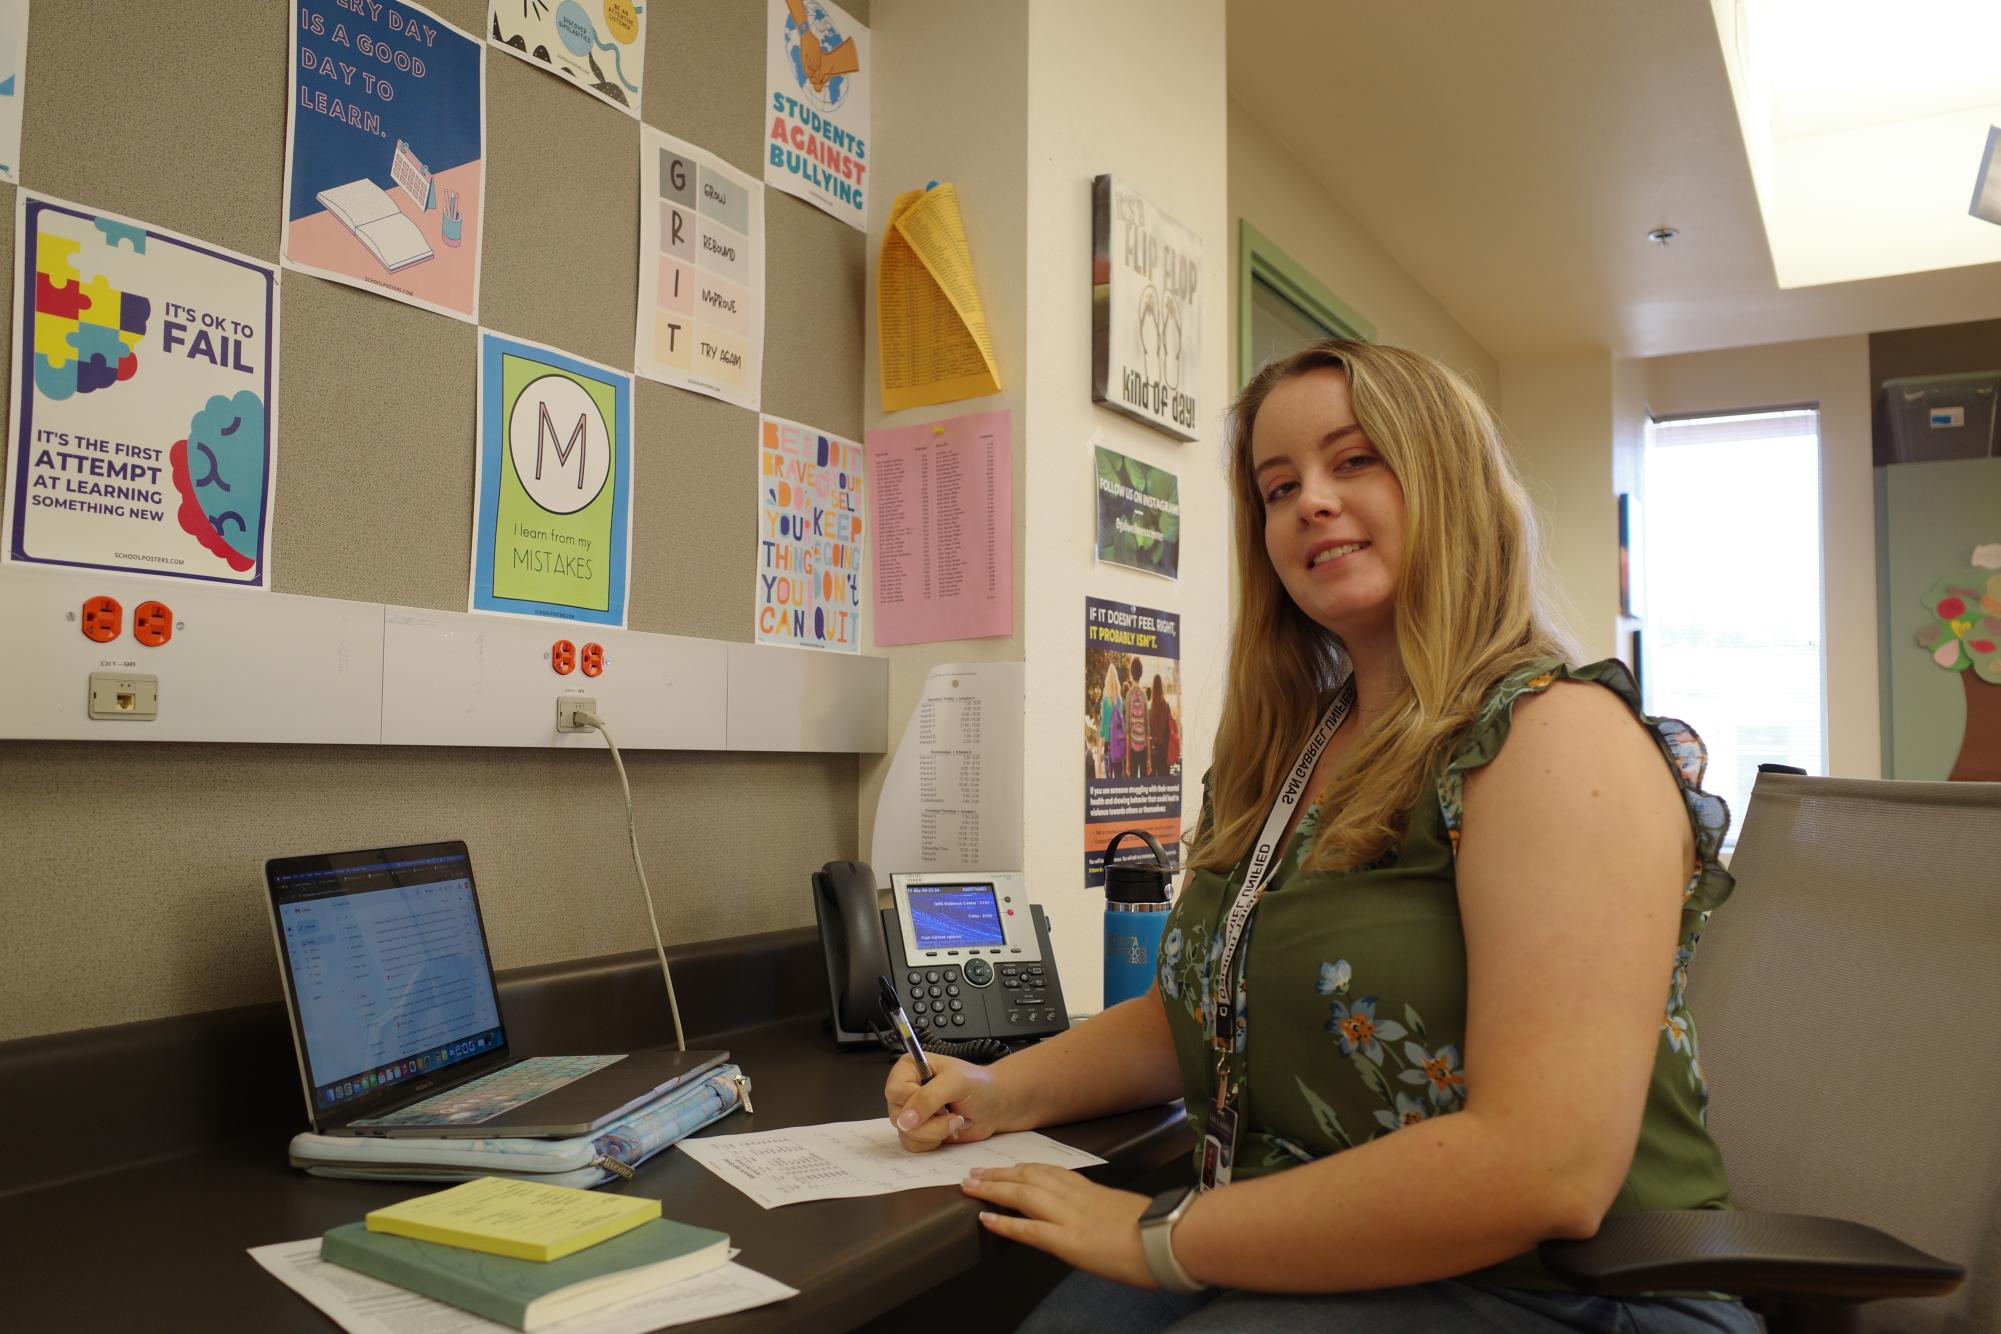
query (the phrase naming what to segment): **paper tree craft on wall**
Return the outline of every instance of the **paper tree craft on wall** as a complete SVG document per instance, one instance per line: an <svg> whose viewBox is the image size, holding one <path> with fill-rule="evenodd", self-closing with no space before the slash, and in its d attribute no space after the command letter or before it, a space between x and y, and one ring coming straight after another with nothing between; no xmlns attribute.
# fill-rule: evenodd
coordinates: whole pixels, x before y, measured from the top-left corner
<svg viewBox="0 0 2001 1334"><path fill-rule="evenodd" d="M1916 635L1918 645L1930 652L1936 666L1960 673L1966 699L1966 719L1961 748L1948 779L1955 781L2001 781L2001 542L1977 546L1972 555L1972 568L1939 578L1925 596L1924 604L1935 619Z"/></svg>

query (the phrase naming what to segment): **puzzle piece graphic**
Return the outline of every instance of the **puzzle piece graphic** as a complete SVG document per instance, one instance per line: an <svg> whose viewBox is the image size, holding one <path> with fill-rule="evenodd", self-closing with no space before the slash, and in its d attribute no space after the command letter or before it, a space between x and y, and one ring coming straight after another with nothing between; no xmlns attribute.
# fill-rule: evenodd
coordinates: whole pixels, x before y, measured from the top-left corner
<svg viewBox="0 0 2001 1334"><path fill-rule="evenodd" d="M49 274L52 283L59 286L80 281L81 275L73 263L80 248L80 242L45 229L37 236L36 267L38 272Z"/></svg>
<svg viewBox="0 0 2001 1334"><path fill-rule="evenodd" d="M60 368L73 358L75 353L70 337L80 326L77 320L37 314L34 332L34 347L37 355L48 360L52 368Z"/></svg>
<svg viewBox="0 0 2001 1334"><path fill-rule="evenodd" d="M90 324L115 330L121 326L122 293L108 283L102 275L98 275L79 287L86 300L86 308L76 318Z"/></svg>
<svg viewBox="0 0 2001 1334"><path fill-rule="evenodd" d="M86 359L77 359L71 366L77 392L88 393L109 387L118 381L117 367L107 363L100 354Z"/></svg>
<svg viewBox="0 0 2001 1334"><path fill-rule="evenodd" d="M38 314L76 320L88 303L78 283L74 280L64 283L59 287L50 282L49 273L38 270L36 276L37 293L35 307Z"/></svg>
<svg viewBox="0 0 2001 1334"><path fill-rule="evenodd" d="M78 391L87 393L133 377L137 367L137 359L133 352L136 337L94 324L82 323L67 337L79 364L76 370Z"/></svg>
<svg viewBox="0 0 2001 1334"><path fill-rule="evenodd" d="M82 243L47 230L37 236L34 347L34 375L38 391L55 400L103 389L135 376L138 365L136 350L150 323L151 300L113 288L101 273L84 283L76 266ZM126 224L97 220L97 225L113 248L121 240L143 253L145 237L143 232Z"/></svg>
<svg viewBox="0 0 2001 1334"><path fill-rule="evenodd" d="M144 254L146 250L146 233L142 227L100 217L93 220L97 228L104 236L107 246L115 249L119 241L125 241L135 253Z"/></svg>
<svg viewBox="0 0 2001 1334"><path fill-rule="evenodd" d="M72 363L56 364L51 362L50 358L38 351L34 358L34 375L36 390L43 396L54 401L66 400L76 392L77 380L77 371Z"/></svg>

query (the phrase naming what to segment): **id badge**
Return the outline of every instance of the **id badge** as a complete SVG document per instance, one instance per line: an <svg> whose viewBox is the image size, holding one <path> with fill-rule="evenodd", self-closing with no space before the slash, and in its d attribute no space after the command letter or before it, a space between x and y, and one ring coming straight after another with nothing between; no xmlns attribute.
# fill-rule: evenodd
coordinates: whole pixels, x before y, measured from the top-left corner
<svg viewBox="0 0 2001 1334"><path fill-rule="evenodd" d="M1237 1113L1218 1102L1211 1103L1205 1130L1200 1184L1203 1191L1230 1183L1238 1132Z"/></svg>

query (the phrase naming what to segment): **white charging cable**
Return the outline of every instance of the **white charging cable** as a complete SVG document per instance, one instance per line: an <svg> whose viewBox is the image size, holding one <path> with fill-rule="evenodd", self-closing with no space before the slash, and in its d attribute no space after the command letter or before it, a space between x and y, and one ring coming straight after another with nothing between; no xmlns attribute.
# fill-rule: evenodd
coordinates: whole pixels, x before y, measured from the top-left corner
<svg viewBox="0 0 2001 1334"><path fill-rule="evenodd" d="M667 991L678 1050L685 1051L686 1047L678 1004L640 852L632 794L620 753L604 720L592 713L578 709L573 716L577 723L595 729L604 736L621 784L627 813L632 855Z"/></svg>

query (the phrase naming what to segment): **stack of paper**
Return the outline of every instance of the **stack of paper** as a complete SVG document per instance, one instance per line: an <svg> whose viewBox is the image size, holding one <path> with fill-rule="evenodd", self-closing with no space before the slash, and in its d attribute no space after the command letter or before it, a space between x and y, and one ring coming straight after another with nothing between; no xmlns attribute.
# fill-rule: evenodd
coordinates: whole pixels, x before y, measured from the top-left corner
<svg viewBox="0 0 2001 1334"><path fill-rule="evenodd" d="M883 409L890 411L999 393L1000 387L996 360L954 186L948 183L902 194L895 200L881 246L878 270L879 356Z"/></svg>
<svg viewBox="0 0 2001 1334"><path fill-rule="evenodd" d="M351 1334L497 1334L501 1327L486 1319L320 1259L321 1239L309 1239L254 1248L248 1253L265 1269ZM594 1313L569 1317L560 1326L561 1334L637 1334L745 1310L797 1296L797 1290L733 1262Z"/></svg>

